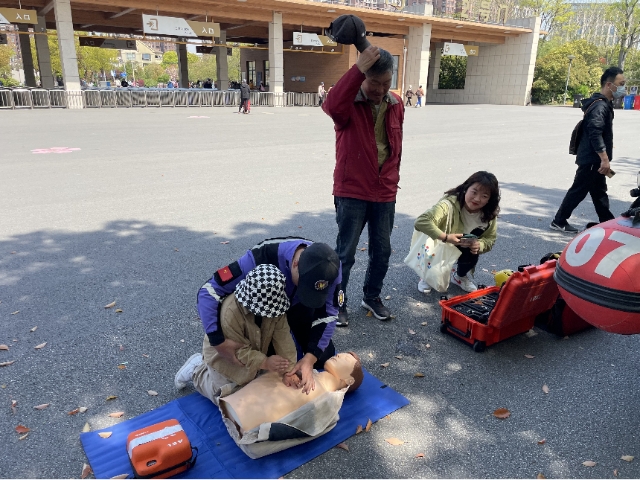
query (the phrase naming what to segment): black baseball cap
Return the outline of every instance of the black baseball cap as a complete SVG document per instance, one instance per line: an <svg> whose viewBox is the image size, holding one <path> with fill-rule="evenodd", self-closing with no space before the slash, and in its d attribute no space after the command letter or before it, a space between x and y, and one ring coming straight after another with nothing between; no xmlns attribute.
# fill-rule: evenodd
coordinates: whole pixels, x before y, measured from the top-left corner
<svg viewBox="0 0 640 480"><path fill-rule="evenodd" d="M326 302L330 285L335 281L339 274L340 270L340 261L335 251L328 245L324 243L315 243L310 245L301 253L298 266L299 276L297 294L302 304L310 308L321 308Z"/></svg>

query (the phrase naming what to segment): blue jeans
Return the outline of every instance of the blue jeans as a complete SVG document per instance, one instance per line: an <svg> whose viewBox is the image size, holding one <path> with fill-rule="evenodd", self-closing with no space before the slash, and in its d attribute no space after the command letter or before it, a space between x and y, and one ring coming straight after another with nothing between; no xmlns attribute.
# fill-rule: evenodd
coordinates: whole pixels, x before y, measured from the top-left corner
<svg viewBox="0 0 640 480"><path fill-rule="evenodd" d="M355 262L355 255L360 236L366 223L368 227L368 250L369 261L365 277L363 289L365 299L372 299L380 296L383 284L388 268L391 251L390 239L393 228L395 209L395 202L372 202L350 198L335 196L334 201L338 231L336 243L336 251L342 263L342 280L341 289L346 293L351 269Z"/></svg>

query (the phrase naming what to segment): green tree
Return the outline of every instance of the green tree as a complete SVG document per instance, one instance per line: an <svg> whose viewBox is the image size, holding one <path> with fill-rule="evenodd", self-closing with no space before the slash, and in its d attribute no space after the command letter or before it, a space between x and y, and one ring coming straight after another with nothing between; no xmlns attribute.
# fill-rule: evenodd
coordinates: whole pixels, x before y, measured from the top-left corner
<svg viewBox="0 0 640 480"><path fill-rule="evenodd" d="M615 27L619 38L618 63L618 67L624 69L625 61L630 50L637 44L640 39L640 11L639 0L621 0L611 4L607 10L608 18Z"/></svg>
<svg viewBox="0 0 640 480"><path fill-rule="evenodd" d="M169 51L164 53L161 65L165 68L179 64L178 63L178 57L177 52L173 51Z"/></svg>
<svg viewBox="0 0 640 480"><path fill-rule="evenodd" d="M537 59L532 90L532 103L550 103L559 102L563 98L569 63L568 55L572 55L575 57L572 62L568 90L568 98L575 94L587 95L599 89L599 80L603 71L603 67L597 47L583 40L580 40L559 45Z"/></svg>
<svg viewBox="0 0 640 480"><path fill-rule="evenodd" d="M199 80L203 81L208 78L214 79L217 77L216 60L216 55L203 55L200 57L198 57L196 62L189 60L189 77L191 81L195 81Z"/></svg>
<svg viewBox="0 0 640 480"><path fill-rule="evenodd" d="M446 55L441 57L439 80L438 81L438 89L464 89L465 85L467 66L467 57Z"/></svg>
<svg viewBox="0 0 640 480"><path fill-rule="evenodd" d="M14 54L13 50L10 46L6 45L0 45L0 77L5 78L11 76L11 66L10 62L11 58Z"/></svg>
<svg viewBox="0 0 640 480"><path fill-rule="evenodd" d="M94 47L80 47L78 40L76 46L78 61L78 66L80 77L89 80L96 81L107 72L112 70L116 64L118 55L117 50L111 49L106 49Z"/></svg>
<svg viewBox="0 0 640 480"><path fill-rule="evenodd" d="M574 14L570 3L566 0L520 0L520 6L531 11L533 15L541 17L541 21L542 29L547 32L542 39L545 39L561 30L568 25Z"/></svg>
<svg viewBox="0 0 640 480"><path fill-rule="evenodd" d="M232 55L227 57L228 65L228 79L231 81L241 81L240 55L240 48L232 48Z"/></svg>

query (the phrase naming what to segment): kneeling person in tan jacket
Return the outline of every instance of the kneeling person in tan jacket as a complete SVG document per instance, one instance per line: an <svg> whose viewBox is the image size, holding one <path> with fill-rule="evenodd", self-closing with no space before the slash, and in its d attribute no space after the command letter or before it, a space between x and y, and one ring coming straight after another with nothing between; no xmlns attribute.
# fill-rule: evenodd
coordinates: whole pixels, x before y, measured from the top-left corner
<svg viewBox="0 0 640 480"><path fill-rule="evenodd" d="M296 364L297 354L286 316L290 303L285 291L286 279L277 267L269 264L262 264L253 269L236 288L235 292L224 299L221 304L220 319L224 337L246 345L236 351L237 362L233 363L221 357L205 335L202 354L198 353L189 358L175 376L175 384L178 389L184 388L188 382L192 381L196 390L218 405L218 399L252 380L262 371L270 371L282 375L291 371ZM275 355L268 355L270 345L274 345Z"/></svg>

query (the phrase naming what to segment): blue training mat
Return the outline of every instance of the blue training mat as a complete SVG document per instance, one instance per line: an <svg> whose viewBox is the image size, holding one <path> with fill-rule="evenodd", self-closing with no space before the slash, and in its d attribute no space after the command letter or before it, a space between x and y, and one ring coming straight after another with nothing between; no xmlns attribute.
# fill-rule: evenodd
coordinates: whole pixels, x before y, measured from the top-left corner
<svg viewBox="0 0 640 480"><path fill-rule="evenodd" d="M253 460L240 450L229 435L222 421L220 411L211 401L197 393L177 399L161 407L106 429L81 434L80 439L96 478L108 478L127 473L133 478L133 471L129 462L126 446L126 439L131 432L159 422L174 418L180 422L193 446L199 449L196 466L174 478L278 478L320 455L355 434L358 425L365 426L369 418L374 422L409 403L407 399L365 371L364 381L357 391L346 395L339 414L340 418L335 428L326 434L310 442L277 453ZM113 434L106 440L98 436L100 431L109 431Z"/></svg>

